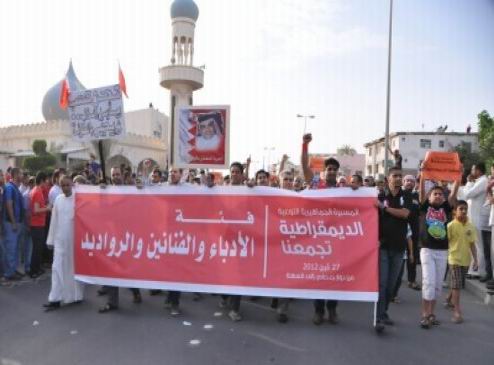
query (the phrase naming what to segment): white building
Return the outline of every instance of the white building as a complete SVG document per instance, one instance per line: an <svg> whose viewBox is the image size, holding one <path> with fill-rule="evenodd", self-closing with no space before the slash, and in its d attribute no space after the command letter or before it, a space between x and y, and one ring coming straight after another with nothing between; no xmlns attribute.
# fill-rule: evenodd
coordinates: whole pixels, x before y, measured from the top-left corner
<svg viewBox="0 0 494 365"><path fill-rule="evenodd" d="M476 152L479 150L478 133L438 132L396 132L389 135L390 150L394 151L398 149L403 158L402 165L405 174L416 174L425 156L426 152L430 150L437 151L451 151L456 147L462 145L472 152ZM365 144L366 151L365 164L365 174L377 177L384 174L385 138L383 137ZM389 160L388 167L394 164L392 153L388 152Z"/></svg>
<svg viewBox="0 0 494 365"><path fill-rule="evenodd" d="M90 153L99 156L94 143L81 143L72 138L70 125L67 110L60 109L59 100L61 81L51 87L43 98L42 110L45 121L37 123L20 125L12 125L0 128L0 168L4 170L9 166L14 167L22 167L22 162L25 157L34 155L32 148L33 140L43 140L47 142L48 151L59 154L61 160L59 164L70 168L90 159ZM133 171L140 172L146 160L151 160L151 166L157 165L163 168L167 166L168 117L151 106L149 108L125 113L126 135L123 139L105 141L105 153L106 169L109 170L113 166L124 164L131 167ZM86 89L77 78L71 62L66 77L72 91Z"/></svg>

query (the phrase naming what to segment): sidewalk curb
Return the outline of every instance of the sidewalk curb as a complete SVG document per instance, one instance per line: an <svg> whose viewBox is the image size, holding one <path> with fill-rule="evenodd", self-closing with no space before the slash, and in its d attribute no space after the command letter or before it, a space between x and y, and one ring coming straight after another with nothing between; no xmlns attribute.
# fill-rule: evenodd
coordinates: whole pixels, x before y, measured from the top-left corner
<svg viewBox="0 0 494 365"><path fill-rule="evenodd" d="M481 283L477 280L466 280L465 285L465 290L467 291L479 299L482 300L485 305L493 309L494 309L494 295L487 294L487 290L485 284Z"/></svg>

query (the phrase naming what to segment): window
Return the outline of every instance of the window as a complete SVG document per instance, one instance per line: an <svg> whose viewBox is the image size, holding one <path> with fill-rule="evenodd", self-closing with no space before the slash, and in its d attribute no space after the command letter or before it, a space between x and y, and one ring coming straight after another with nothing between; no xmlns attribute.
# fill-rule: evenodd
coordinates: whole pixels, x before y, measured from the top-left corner
<svg viewBox="0 0 494 365"><path fill-rule="evenodd" d="M402 137L402 142L405 142L406 138L407 137Z"/></svg>
<svg viewBox="0 0 494 365"><path fill-rule="evenodd" d="M431 140L429 139L420 139L420 148L429 149L431 149L432 145Z"/></svg>
<svg viewBox="0 0 494 365"><path fill-rule="evenodd" d="M440 140L439 143L439 148L444 148L445 144L444 140Z"/></svg>
<svg viewBox="0 0 494 365"><path fill-rule="evenodd" d="M372 156L372 147L369 147L368 154L370 156Z"/></svg>

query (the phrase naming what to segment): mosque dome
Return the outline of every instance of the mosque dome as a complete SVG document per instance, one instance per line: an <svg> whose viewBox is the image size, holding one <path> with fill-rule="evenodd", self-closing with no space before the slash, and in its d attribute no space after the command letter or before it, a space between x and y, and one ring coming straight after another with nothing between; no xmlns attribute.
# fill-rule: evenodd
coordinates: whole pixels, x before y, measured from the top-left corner
<svg viewBox="0 0 494 365"><path fill-rule="evenodd" d="M69 118L67 110L62 110L59 104L62 83L62 79L49 89L45 95L43 99L42 106L42 113L45 121L60 120L68 120ZM71 61L65 77L67 80L71 91L75 91L86 90L86 89L78 79L73 68L72 62Z"/></svg>
<svg viewBox="0 0 494 365"><path fill-rule="evenodd" d="M197 6L193 0L174 0L171 6L170 13L172 18L183 17L192 19L195 21L197 21L199 14L199 10Z"/></svg>

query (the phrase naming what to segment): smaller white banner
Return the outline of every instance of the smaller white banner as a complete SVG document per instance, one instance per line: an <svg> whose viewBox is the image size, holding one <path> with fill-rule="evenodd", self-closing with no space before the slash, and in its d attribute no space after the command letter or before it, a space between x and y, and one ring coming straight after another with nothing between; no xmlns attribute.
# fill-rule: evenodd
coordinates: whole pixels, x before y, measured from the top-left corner
<svg viewBox="0 0 494 365"><path fill-rule="evenodd" d="M71 92L69 98L69 106L68 110L72 131L73 138L82 142L104 139L116 139L125 136L125 126L124 113L121 90L119 84L87 90Z"/></svg>

